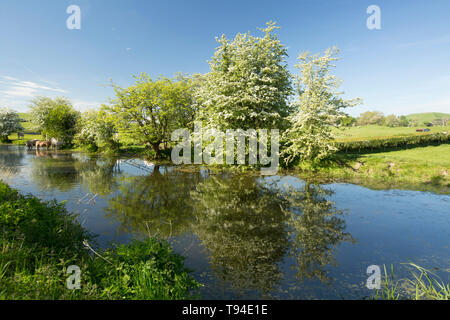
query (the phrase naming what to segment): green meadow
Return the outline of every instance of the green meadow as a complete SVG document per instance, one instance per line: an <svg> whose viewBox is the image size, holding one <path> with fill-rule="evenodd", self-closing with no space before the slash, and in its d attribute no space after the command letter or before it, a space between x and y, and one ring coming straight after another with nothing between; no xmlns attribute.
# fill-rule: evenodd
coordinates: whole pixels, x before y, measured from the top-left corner
<svg viewBox="0 0 450 320"><path fill-rule="evenodd" d="M391 127L375 125L366 125L368 126L352 127L347 128L342 131L335 131L339 133L337 139L339 141L350 141L355 140L355 141L369 138L374 139L380 139L397 136L416 135L425 135L434 133L445 132L450 132L450 126L442 127L430 127L430 132L416 132L416 129L422 129L426 128L425 126L417 127Z"/></svg>

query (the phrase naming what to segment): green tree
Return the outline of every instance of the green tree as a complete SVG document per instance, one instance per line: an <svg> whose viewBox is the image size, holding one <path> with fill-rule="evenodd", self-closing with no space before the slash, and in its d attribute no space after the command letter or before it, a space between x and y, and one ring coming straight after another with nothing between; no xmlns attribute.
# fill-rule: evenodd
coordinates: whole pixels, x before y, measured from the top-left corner
<svg viewBox="0 0 450 320"><path fill-rule="evenodd" d="M282 139L286 144L282 154L287 165L298 158L301 162L316 163L330 156L336 149L333 143L336 134L332 127L340 127L341 120L347 115L341 110L359 103L360 99L345 100L341 97L342 93L337 91L340 83L334 75L330 74L330 68L334 67L333 62L337 60L336 56L339 51L334 48L326 50L324 56L311 55L307 52L299 55L300 62L295 66L301 73L295 77L295 84L296 98L292 104L294 111L288 118L291 125L284 133Z"/></svg>
<svg viewBox="0 0 450 320"><path fill-rule="evenodd" d="M280 42L274 30L279 28L274 23L268 22L266 29L259 29L264 33L264 37L256 37L249 34L237 34L233 41L228 40L224 35L216 41L220 44L210 62L210 72L206 74L203 85L197 92L197 98L201 105L198 118L205 121L208 126L221 130L228 129L259 129L284 128L285 118L289 112L289 107L287 99L291 91L290 75L286 65L287 50Z"/></svg>
<svg viewBox="0 0 450 320"><path fill-rule="evenodd" d="M90 149L96 151L97 149L108 150L117 150L119 146L118 142L115 138L116 129L113 121L104 110L96 111L98 110L92 110L82 113L78 124L78 132L75 138L75 143L82 146L86 146Z"/></svg>
<svg viewBox="0 0 450 320"><path fill-rule="evenodd" d="M384 123L385 119L383 113L379 111L366 111L368 112L361 113L359 118L357 120L357 124L360 125L381 125Z"/></svg>
<svg viewBox="0 0 450 320"><path fill-rule="evenodd" d="M42 134L47 136L48 138L53 137L61 140L67 145L71 145L76 132L78 120L80 116L80 113L74 109L70 101L66 98L62 97L58 97L52 100L51 98L45 97L37 97L32 100L31 106L32 122L37 129L42 130Z"/></svg>
<svg viewBox="0 0 450 320"><path fill-rule="evenodd" d="M353 126L356 122L356 118L355 118L351 116L347 115L342 118L340 122L340 125L344 127L348 127Z"/></svg>
<svg viewBox="0 0 450 320"><path fill-rule="evenodd" d="M160 78L154 82L148 74L142 74L136 77L136 83L128 88L122 88L114 84L113 87L116 95L116 99L112 100L112 105L108 106L104 106L104 110L110 113L117 129L120 137L126 141L144 144L153 149L156 158L160 157L161 144L169 142L171 133L175 129L186 127L193 119L193 100L190 79L185 77L173 79Z"/></svg>
<svg viewBox="0 0 450 320"><path fill-rule="evenodd" d="M400 122L398 118L393 114L386 116L385 120L384 121L385 125L391 127L395 127L399 126Z"/></svg>
<svg viewBox="0 0 450 320"><path fill-rule="evenodd" d="M20 122L20 118L17 112L7 108L0 108L0 141L5 142L9 141L8 136L12 133L24 130Z"/></svg>
<svg viewBox="0 0 450 320"><path fill-rule="evenodd" d="M407 117L403 115L399 117L399 126L406 127L410 126L411 123L410 122L407 118Z"/></svg>

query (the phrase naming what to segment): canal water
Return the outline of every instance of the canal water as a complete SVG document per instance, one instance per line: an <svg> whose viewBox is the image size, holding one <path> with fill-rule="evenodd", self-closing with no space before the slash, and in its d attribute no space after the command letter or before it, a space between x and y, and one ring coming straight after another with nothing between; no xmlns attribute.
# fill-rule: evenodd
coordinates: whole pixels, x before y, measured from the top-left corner
<svg viewBox="0 0 450 320"><path fill-rule="evenodd" d="M90 156L82 153L26 150L21 146L0 146L0 179L24 193L29 193L46 200L55 199L66 202L67 209L78 214L82 225L97 236L97 246L105 247L115 243L128 243L132 238L158 237L171 243L175 251L186 258L185 263L196 279L205 285L199 291L203 299L358 299L371 297L376 293L366 287L367 269L370 265L386 266L389 272L393 265L396 280L403 284L406 278L411 278L411 267L406 264L412 262L432 270L445 282L449 283L450 255L450 196L418 191L396 190L373 190L353 184L336 183L324 185L302 180L293 174L265 177L255 174L216 173L206 168L157 165L138 159L128 160L111 157Z"/></svg>

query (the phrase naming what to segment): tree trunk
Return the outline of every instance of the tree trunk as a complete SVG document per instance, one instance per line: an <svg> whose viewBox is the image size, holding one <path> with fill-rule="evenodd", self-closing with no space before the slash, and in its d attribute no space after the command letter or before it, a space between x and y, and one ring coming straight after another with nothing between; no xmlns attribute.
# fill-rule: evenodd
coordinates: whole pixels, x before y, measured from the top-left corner
<svg viewBox="0 0 450 320"><path fill-rule="evenodd" d="M155 143L151 145L153 150L154 150L155 154L155 158L158 159L160 158L160 149L159 147L160 143Z"/></svg>

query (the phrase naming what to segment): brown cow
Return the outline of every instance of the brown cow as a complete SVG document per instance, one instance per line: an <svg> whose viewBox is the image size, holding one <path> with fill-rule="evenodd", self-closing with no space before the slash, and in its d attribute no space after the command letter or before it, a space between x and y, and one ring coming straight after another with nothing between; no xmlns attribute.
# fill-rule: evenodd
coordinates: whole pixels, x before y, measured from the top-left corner
<svg viewBox="0 0 450 320"><path fill-rule="evenodd" d="M38 150L43 147L44 147L48 150L50 148L51 144L51 142L49 141L37 141L36 144L36 149Z"/></svg>

